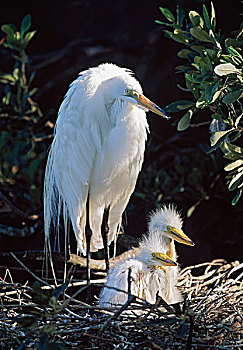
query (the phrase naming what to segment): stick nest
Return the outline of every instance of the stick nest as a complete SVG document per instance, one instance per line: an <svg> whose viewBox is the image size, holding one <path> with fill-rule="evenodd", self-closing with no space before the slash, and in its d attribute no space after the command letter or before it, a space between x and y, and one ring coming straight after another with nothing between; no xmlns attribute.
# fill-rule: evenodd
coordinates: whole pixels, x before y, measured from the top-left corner
<svg viewBox="0 0 243 350"><path fill-rule="evenodd" d="M0 320L0 349L135 349L186 349L243 349L243 263L236 262L228 263L224 260L219 259L192 266L186 267L180 273L179 286L185 295L183 304L168 305L158 297L155 305L148 304L144 300L128 295L128 302L120 308L102 309L96 305L87 305L79 298L87 287L83 282L70 296L74 283L67 282L60 286L53 289L49 286L36 283L31 287L26 284L14 283L8 271L0 283L0 299L1 303ZM103 281L94 280L92 290L96 288L98 294Z"/></svg>

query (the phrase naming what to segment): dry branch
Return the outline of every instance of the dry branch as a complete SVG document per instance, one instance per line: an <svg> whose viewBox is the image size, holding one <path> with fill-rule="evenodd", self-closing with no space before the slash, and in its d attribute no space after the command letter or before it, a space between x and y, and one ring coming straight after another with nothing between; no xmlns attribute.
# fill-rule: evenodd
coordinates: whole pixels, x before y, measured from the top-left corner
<svg viewBox="0 0 243 350"><path fill-rule="evenodd" d="M7 342L9 348L17 348L25 341L31 338L32 344L37 344L45 327L53 325L55 330L54 334L55 340L62 343L69 349L85 348L114 349L119 344L120 348L139 349L151 348L158 349L204 349L243 349L243 263L237 262L228 263L221 259L188 267L181 271L179 286L188 295L181 307L181 314L174 312L172 306L168 306L169 313L158 300L155 305L151 305L138 298L128 298L128 303L119 308L109 308L103 309L96 304L91 306L84 303L77 304L73 298L80 295L80 290L74 292L65 307L61 308L54 318L39 320L37 329L30 329L27 337L19 323L14 323L12 317L17 316L24 312L26 314L31 309L39 311L41 307L31 301L31 287L13 283L7 283L5 279L0 280L0 284L2 288L0 296L1 301L0 312L0 347ZM51 306L46 306L45 312L51 316ZM85 282L80 281L81 289L86 288ZM92 288L99 288L97 282ZM197 272L203 270L200 276Z"/></svg>

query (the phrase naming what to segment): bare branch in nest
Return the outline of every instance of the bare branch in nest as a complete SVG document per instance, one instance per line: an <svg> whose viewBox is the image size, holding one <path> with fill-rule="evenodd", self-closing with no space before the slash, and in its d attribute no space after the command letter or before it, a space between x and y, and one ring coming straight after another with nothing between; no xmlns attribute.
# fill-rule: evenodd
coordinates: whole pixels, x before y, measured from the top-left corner
<svg viewBox="0 0 243 350"><path fill-rule="evenodd" d="M110 266L112 267L117 263L125 259L128 259L137 256L139 252L139 248L134 248L132 249L127 251L114 258L110 259ZM83 257L81 257L75 254L70 254L70 258L67 263L71 263L75 265L79 265L83 267L87 267L87 259ZM96 270L104 270L106 269L105 260L100 260L90 259L90 268Z"/></svg>
<svg viewBox="0 0 243 350"><path fill-rule="evenodd" d="M142 350L146 348L179 350L177 349L193 349L202 350L206 349L237 350L242 348L243 320L243 263L236 261L229 263L222 259L218 259L211 262L207 262L193 266L189 266L182 270L179 285L187 295L181 308L181 314L174 313L172 305L168 305L168 310L161 311L161 303L158 299L155 305L149 304L140 298L131 296L125 304L119 308L103 308L97 305L91 306L73 299L88 287L84 284L79 290L71 293L67 300L58 302L52 307L53 301L45 306L31 300L32 288L26 285L22 286L10 277L11 283L7 282L9 276L4 277L1 281L0 336L0 347L6 340L11 348L17 348L24 343L37 348L43 332L49 327L53 328L48 337L49 342L55 341L60 342L63 346L74 349L81 348L94 348L112 350L117 343L128 349ZM33 314L38 322L38 327L28 328L28 337L21 324L33 319ZM100 288L97 283L94 288ZM41 288L50 288L48 285ZM88 311L93 313L87 315Z"/></svg>

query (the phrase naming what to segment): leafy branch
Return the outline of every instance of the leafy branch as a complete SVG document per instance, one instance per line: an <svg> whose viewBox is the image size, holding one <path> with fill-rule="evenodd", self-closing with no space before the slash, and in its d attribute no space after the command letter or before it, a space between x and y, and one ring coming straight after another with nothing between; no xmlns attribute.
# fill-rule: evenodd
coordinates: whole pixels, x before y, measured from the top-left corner
<svg viewBox="0 0 243 350"><path fill-rule="evenodd" d="M212 120L211 121L209 130L212 134L210 138L211 148L209 154L219 148L223 153L225 158L231 161L224 169L228 172L227 179L227 184L230 191L237 190L236 195L232 201L232 204L236 204L241 195L243 186L243 170L242 161L243 149L238 145L233 144L237 139L242 138L242 133L243 129L242 120L243 113L241 99L243 95L243 75L242 68L243 64L242 49L242 45L243 29L238 30L229 38L224 39L220 30L216 31L216 16L213 4L211 2L211 15L203 4L202 15L195 11L190 11L187 17L182 9L178 7L175 16L166 8L160 7L160 11L167 21L156 20L157 23L167 27L164 31L166 37L186 46L178 52L176 56L187 61L175 68L177 73L183 73L185 81L185 87L181 90L189 92L193 95L193 100L181 100L173 102L165 108L167 112L180 112L186 109L186 113L179 120L177 126L178 131L186 130L188 127L198 125L191 123L200 110L206 109L210 111ZM202 125L208 124L203 122Z"/></svg>
<svg viewBox="0 0 243 350"><path fill-rule="evenodd" d="M25 114L31 114L37 111L38 115L42 117L42 113L37 104L37 103L32 100L32 97L37 90L37 88L30 88L35 75L34 71L27 80L26 71L26 65L28 61L28 57L25 51L30 41L36 33L36 31L27 32L31 25L31 19L30 15L26 15L22 21L20 30L19 32L13 24L6 24L1 26L2 31L6 34L6 37L1 40L2 44L7 48L13 51L13 57L15 60L15 64L13 68L12 74L8 73L0 73L0 82L5 85L5 95L2 100L3 106L12 108L14 112L21 116Z"/></svg>

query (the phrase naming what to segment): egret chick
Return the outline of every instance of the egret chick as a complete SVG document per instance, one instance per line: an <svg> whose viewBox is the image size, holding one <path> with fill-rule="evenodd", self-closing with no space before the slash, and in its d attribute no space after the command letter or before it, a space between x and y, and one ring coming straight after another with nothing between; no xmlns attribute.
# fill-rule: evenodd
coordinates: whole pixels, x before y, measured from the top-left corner
<svg viewBox="0 0 243 350"><path fill-rule="evenodd" d="M103 307L118 306L124 304L127 300L128 294L111 288L105 287L114 287L121 290L128 291L128 271L131 270L131 293L145 300L150 303L155 303L157 293L169 304L175 303L181 301L181 295L176 286L178 277L179 270L176 262L177 258L174 243L175 240L181 243L193 246L195 244L182 232L182 218L173 205L159 209L151 215L148 226L148 234L143 236L140 243L140 251L137 257L125 260L118 264L108 273L106 286L101 290L99 305Z"/></svg>

